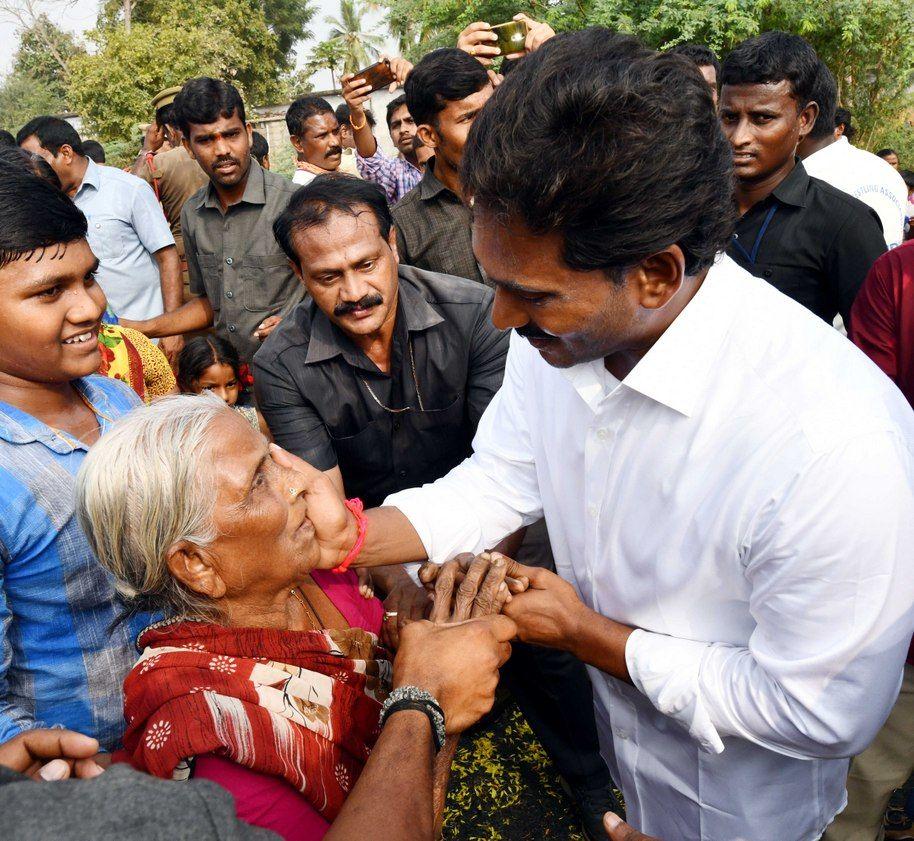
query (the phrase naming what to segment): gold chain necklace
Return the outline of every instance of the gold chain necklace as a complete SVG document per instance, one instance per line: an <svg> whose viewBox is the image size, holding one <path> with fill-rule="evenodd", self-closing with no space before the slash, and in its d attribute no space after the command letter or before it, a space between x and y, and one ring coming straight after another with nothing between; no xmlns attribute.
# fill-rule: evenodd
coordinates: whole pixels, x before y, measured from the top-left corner
<svg viewBox="0 0 914 841"><path fill-rule="evenodd" d="M420 389L418 383L411 339L408 338L408 348L410 360L412 376L416 390L420 411L424 412L425 410ZM397 414L412 410L411 406L396 409L387 406L380 400L366 380L360 376L360 379L374 401L384 410L390 413Z"/></svg>
<svg viewBox="0 0 914 841"><path fill-rule="evenodd" d="M300 586L290 590L290 594L298 600L304 610L309 623L317 630L322 630L322 626L320 618L316 610Z"/></svg>
<svg viewBox="0 0 914 841"><path fill-rule="evenodd" d="M71 448L70 453L75 452L76 449L85 443L78 438L65 431L49 425L48 426L52 433ZM101 425L99 417L110 423L114 421L94 406L82 392L77 389L77 393L82 401L91 411L95 420L95 428L101 433Z"/></svg>

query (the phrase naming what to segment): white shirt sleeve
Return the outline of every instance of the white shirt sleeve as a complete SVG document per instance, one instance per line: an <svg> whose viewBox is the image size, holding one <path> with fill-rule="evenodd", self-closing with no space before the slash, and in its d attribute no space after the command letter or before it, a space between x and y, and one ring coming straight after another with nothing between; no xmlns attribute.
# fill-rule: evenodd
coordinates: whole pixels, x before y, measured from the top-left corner
<svg viewBox="0 0 914 841"><path fill-rule="evenodd" d="M896 433L871 433L817 457L758 513L745 539L740 562L751 588L750 611L756 623L747 646L699 642L638 630L629 637L625 657L634 684L662 712L678 720L705 749L717 753L724 751L723 737L736 736L785 755L802 758L853 756L868 745L884 722L897 696L902 668L914 625L914 583L910 567L914 542L914 479L911 455Z"/></svg>
<svg viewBox="0 0 914 841"><path fill-rule="evenodd" d="M131 223L139 239L148 252L152 254L166 247L175 245L175 241L168 222L152 188L146 182L141 179L133 177L135 181L131 211Z"/></svg>
<svg viewBox="0 0 914 841"><path fill-rule="evenodd" d="M386 499L384 505L397 507L411 522L423 543L430 560L440 563L462 552L479 552L492 547L504 537L541 518L542 510L525 402L532 397L526 382L531 349L520 345L526 341L512 333L503 384L482 416L473 444L474 454L434 483L396 493Z"/></svg>

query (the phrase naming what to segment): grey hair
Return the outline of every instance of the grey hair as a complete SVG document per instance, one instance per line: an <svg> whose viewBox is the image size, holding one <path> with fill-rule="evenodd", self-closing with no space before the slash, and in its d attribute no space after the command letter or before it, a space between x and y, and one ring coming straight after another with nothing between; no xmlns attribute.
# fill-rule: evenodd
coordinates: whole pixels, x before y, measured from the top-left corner
<svg viewBox="0 0 914 841"><path fill-rule="evenodd" d="M206 459L210 430L215 420L231 409L218 397L206 394L168 396L132 411L121 419L91 448L78 473L76 483L76 507L78 519L99 561L114 575L119 596L131 613L143 610L163 611L166 617L215 619L218 612L212 602L189 589L171 575L166 562L169 549L181 540L205 549L219 536L214 524L215 492L211 471Z"/></svg>

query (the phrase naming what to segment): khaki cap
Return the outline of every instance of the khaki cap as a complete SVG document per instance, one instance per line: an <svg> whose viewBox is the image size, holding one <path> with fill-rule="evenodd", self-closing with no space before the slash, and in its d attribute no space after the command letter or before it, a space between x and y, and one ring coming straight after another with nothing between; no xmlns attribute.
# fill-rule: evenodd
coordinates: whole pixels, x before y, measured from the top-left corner
<svg viewBox="0 0 914 841"><path fill-rule="evenodd" d="M183 87L179 85L162 90L152 99L152 107L154 111L160 108L173 103L176 97Z"/></svg>

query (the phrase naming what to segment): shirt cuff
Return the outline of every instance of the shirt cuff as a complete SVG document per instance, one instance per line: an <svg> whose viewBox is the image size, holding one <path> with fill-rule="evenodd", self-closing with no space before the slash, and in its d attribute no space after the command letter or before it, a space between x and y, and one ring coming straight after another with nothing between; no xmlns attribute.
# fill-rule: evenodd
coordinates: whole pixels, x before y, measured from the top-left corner
<svg viewBox="0 0 914 841"><path fill-rule="evenodd" d="M630 636L626 644L625 655L629 674L636 688L644 694L659 711L680 723L705 751L715 754L724 752L724 744L702 700L699 677L705 652L711 647L709 643L681 639L637 629Z"/></svg>

